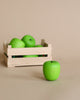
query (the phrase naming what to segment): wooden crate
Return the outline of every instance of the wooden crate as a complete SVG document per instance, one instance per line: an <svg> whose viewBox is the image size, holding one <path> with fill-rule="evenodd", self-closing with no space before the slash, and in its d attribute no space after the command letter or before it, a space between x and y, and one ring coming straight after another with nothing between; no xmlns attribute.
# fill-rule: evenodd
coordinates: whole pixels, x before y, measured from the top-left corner
<svg viewBox="0 0 80 100"><path fill-rule="evenodd" d="M22 66L31 65L43 65L44 62L50 60L52 60L52 49L51 44L44 43L46 42L42 39L41 41L41 45L43 45L43 47L38 47L24 48L11 48L11 45L8 45L8 43L4 43L3 45L4 51L4 59L7 66L8 67ZM17 56L18 55L46 55L48 56L36 57L26 57L12 58L12 56Z"/></svg>

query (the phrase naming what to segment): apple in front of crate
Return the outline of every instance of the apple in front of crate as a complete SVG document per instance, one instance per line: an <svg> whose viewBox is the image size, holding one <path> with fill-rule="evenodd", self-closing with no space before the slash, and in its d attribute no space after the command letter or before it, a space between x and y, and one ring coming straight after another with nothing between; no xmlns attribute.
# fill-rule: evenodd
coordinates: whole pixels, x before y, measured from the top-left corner
<svg viewBox="0 0 80 100"><path fill-rule="evenodd" d="M38 55L25 55L22 57L38 57Z"/></svg>
<svg viewBox="0 0 80 100"><path fill-rule="evenodd" d="M43 65L43 72L44 76L46 79L47 80L52 81L57 80L60 74L60 63L56 61L46 61Z"/></svg>
<svg viewBox="0 0 80 100"><path fill-rule="evenodd" d="M14 38L10 41L9 46L10 44L12 48L24 48L25 47L25 43L21 40L17 38Z"/></svg>
<svg viewBox="0 0 80 100"><path fill-rule="evenodd" d="M25 35L22 39L22 40L25 44L26 47L34 47L35 45L35 39L30 35Z"/></svg>

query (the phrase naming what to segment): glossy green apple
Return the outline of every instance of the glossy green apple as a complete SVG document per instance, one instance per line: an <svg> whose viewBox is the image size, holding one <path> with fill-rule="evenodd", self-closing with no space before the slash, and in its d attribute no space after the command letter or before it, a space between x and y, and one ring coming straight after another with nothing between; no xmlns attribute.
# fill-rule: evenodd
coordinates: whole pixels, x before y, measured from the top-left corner
<svg viewBox="0 0 80 100"><path fill-rule="evenodd" d="M22 39L22 41L24 41L26 47L34 47L35 45L35 39L30 35L25 35Z"/></svg>
<svg viewBox="0 0 80 100"><path fill-rule="evenodd" d="M10 44L12 48L24 48L25 47L25 43L21 40L17 38L14 38L10 41L9 46Z"/></svg>
<svg viewBox="0 0 80 100"><path fill-rule="evenodd" d="M25 55L22 57L38 57L38 55Z"/></svg>
<svg viewBox="0 0 80 100"><path fill-rule="evenodd" d="M54 80L58 79L58 78L60 74L60 66L59 62L55 61L46 61L43 65L43 73L45 78L50 81L54 81Z"/></svg>

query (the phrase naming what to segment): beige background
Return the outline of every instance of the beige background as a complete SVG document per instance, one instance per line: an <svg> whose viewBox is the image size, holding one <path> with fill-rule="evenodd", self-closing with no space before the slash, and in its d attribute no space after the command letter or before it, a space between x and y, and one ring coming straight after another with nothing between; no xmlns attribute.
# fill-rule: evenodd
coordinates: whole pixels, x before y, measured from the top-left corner
<svg viewBox="0 0 80 100"><path fill-rule="evenodd" d="M79 54L80 48L79 44L80 40L80 0L0 0L0 48L2 48L2 44L4 40L10 41L13 37L23 38L21 37L25 34L30 34L35 37L35 38L37 42L41 40L43 38L48 42L53 44L53 50L54 56L58 59L63 59L61 60L68 59L75 59L80 58L80 52Z"/></svg>
<svg viewBox="0 0 80 100"><path fill-rule="evenodd" d="M25 99L32 100L59 100L74 100L78 98L80 99L79 92L80 94L80 75L79 70L80 70L79 66L80 66L79 62L80 56L80 28L80 0L0 0L0 55L0 84L0 99L3 100L27 100ZM42 72L42 67L40 67L16 68L7 69L6 67L2 67L4 66L2 52L3 52L2 45L4 41L9 41L14 37L22 38L25 34L31 34L36 40L37 44L39 43L42 38L53 45L53 59L59 61L61 64L61 74L59 80L54 82L48 82L44 80Z"/></svg>

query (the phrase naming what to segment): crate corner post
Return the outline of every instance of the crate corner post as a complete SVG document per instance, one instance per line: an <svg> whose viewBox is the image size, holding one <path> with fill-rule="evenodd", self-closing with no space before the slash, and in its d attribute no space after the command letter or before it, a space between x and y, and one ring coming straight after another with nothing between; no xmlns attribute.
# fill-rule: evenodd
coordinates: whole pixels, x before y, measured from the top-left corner
<svg viewBox="0 0 80 100"><path fill-rule="evenodd" d="M8 45L7 52L8 56L7 61L7 67L14 67L12 63L12 55L10 54L11 46L12 45Z"/></svg>

